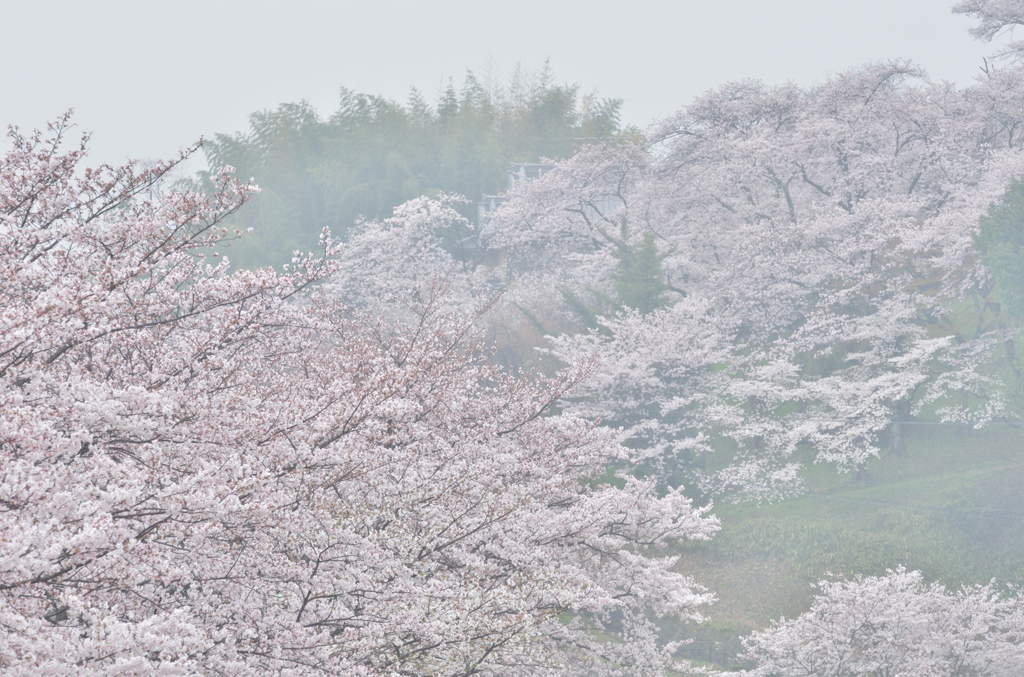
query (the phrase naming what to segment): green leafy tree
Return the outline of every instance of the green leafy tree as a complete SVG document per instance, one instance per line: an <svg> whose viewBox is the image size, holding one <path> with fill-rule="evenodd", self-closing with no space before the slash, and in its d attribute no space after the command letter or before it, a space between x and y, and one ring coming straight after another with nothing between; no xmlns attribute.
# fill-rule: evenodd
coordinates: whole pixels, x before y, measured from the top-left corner
<svg viewBox="0 0 1024 677"><path fill-rule="evenodd" d="M987 215L980 219L978 232L975 238L975 245L981 256L982 260L992 273L998 297L1012 322L1019 327L1024 319L1024 182L1014 179L1011 183L1000 203L991 205Z"/></svg>
<svg viewBox="0 0 1024 677"><path fill-rule="evenodd" d="M596 307L588 303L572 290L563 287L560 291L567 306L587 327L602 329L599 318L603 314L620 312L627 309L635 310L645 315L672 303L666 293L671 291L680 292L667 283L667 276L662 264L666 254L658 250L653 232L645 231L638 241L632 241L627 221L623 219L618 237L602 231L602 235L616 246L612 254L618 261L612 284L613 294L609 294L593 288L587 289L597 302Z"/></svg>
<svg viewBox="0 0 1024 677"><path fill-rule="evenodd" d="M1018 327L1016 337L1004 340L1002 360L1007 367L1002 370L1009 383L1011 400L1018 412L1024 412L1024 357L1017 348L1023 337L1020 329L1024 324L1024 182L1014 178L999 204L991 204L988 213L979 220L979 229L973 241L982 261L991 270L994 286L994 296L998 301L1000 323L1005 327Z"/></svg>
<svg viewBox="0 0 1024 677"><path fill-rule="evenodd" d="M639 243L631 246L622 240L615 255L619 260L614 283L617 305L632 308L646 314L669 303L665 293L670 290L662 264L664 254L658 253L653 232L645 232Z"/></svg>
<svg viewBox="0 0 1024 677"><path fill-rule="evenodd" d="M450 81L433 106L414 88L404 105L382 97L342 89L338 110L325 120L306 102L282 105L276 110L253 113L248 132L218 135L204 146L211 167L234 166L241 178L253 178L263 191L234 217L233 227L255 232L235 246L231 259L237 268L288 263L294 250L315 249L321 230L328 226L336 237L345 238L350 227L361 218L389 218L397 205L420 196L454 192L470 199L463 215L475 221L475 202L483 195L504 191L509 163L568 157L584 144L620 135L619 116L621 100L581 96L577 85L556 85L548 64L535 74L517 67L505 83L495 84L489 76L482 81L468 70L460 90Z"/></svg>

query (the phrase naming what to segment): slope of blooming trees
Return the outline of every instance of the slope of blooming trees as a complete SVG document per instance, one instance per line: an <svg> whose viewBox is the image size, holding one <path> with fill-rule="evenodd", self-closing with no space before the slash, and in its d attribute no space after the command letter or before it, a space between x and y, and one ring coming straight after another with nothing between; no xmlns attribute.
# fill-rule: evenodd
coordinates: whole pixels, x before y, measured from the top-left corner
<svg viewBox="0 0 1024 677"><path fill-rule="evenodd" d="M966 90L931 81L910 63L869 64L809 89L739 81L710 92L655 128L643 142L588 147L512 195L489 224L488 252L454 196L414 199L387 218L360 222L342 247L323 231L321 256L296 254L285 270L230 271L224 255L239 236L223 224L256 190L220 172L213 195L163 190L162 178L174 164L83 169L84 146L67 151L68 117L31 136L10 130L11 149L0 162L0 641L0 672L13 675L377 675L656 674L671 665L676 645L659 643L656 624L661 618L694 619L713 596L683 573L664 549L679 541L710 539L718 522L661 476L607 470L683 463L701 491L757 500L775 500L800 490L799 455L859 472L882 448L901 449L901 421L920 414L973 426L1015 415L1000 370L1014 368L1016 332L1004 311L1007 293L983 264L1015 258L1001 198L1024 172L1024 66L1006 58ZM809 611L747 638L754 675L1015 675L1024 667L1024 617L1018 597L988 585L950 592L900 568L885 576L826 582ZM557 374L522 373L496 366L482 329L501 289L509 301L499 312L556 321L545 350L567 366ZM971 0L954 9L980 19L975 35L986 40L1024 22L1020 0Z"/></svg>
<svg viewBox="0 0 1024 677"><path fill-rule="evenodd" d="M657 644L653 617L693 617L711 598L658 550L674 540L709 538L717 523L678 492L654 493L650 484L628 476L614 483L596 481L609 462L629 454L607 431L576 415L553 412L553 405L588 372L585 364L550 378L506 373L488 365L473 314L445 311L443 282L429 282L409 301L405 321L377 320L350 310L320 289L339 264L322 257L296 255L288 272L242 271L229 275L222 255L232 237L220 224L253 190L223 173L214 196L160 190L160 178L170 166L81 169L84 147L65 152L69 123L65 117L43 134L9 133L13 148L0 161L0 536L0 671L7 675L370 675L569 674L625 671L652 675L669 661L674 647ZM325 256L340 254L324 233Z"/></svg>
<svg viewBox="0 0 1024 677"><path fill-rule="evenodd" d="M754 677L831 677L848 676L935 677L949 675L1011 677L1024 672L1024 611L1015 592L1003 594L992 585L968 587L954 593L937 584L924 585L921 574L900 569L878 577L859 577L849 581L827 581L820 584L820 592L809 610L793 620L779 620L770 627L744 640L748 658L756 663L756 667L743 673Z"/></svg>
<svg viewBox="0 0 1024 677"><path fill-rule="evenodd" d="M882 446L901 446L899 422L921 412L974 426L1007 414L1002 384L989 367L993 348L1011 338L993 316L992 284L971 243L979 218L1024 168L1021 156L1022 68L997 69L967 90L931 81L909 63L888 63L856 69L809 89L739 81L709 93L658 126L644 145L588 148L513 196L494 217L499 244L508 248L510 278L520 287L563 288L600 299L614 287L622 235L635 247L654 235L671 304L643 314L639 309L606 317L598 331L564 334L552 340L552 352L569 363L596 353L603 368L580 389L579 410L624 427L625 436L655 457L698 457L716 449L734 449L716 472L693 474L705 489L761 500L782 497L800 487L794 455L802 447L813 448L816 460L859 471Z"/></svg>
<svg viewBox="0 0 1024 677"><path fill-rule="evenodd" d="M562 329L582 318L584 326L550 338L548 352L570 365L596 356L599 366L574 393L578 413L603 419L649 464L688 468L689 481L708 493L758 500L774 500L800 491L798 453L858 474L882 448L902 449L902 422L919 415L974 426L1014 415L1000 371L1014 358L1014 340L988 270L980 263L973 239L980 218L1022 171L1024 67L994 67L967 89L931 81L909 62L867 65L809 89L739 81L709 93L653 129L644 143L587 147L536 182L522 184L488 224L490 254L461 249L475 231L444 200L411 202L396 220L367 221L354 233L350 255L373 263L373 276L348 275L338 294L374 309L443 270L463 308L505 289L504 320L514 306L532 321L545 317ZM956 9L995 23L981 38L1014 24L1013 3L963 3ZM644 251L649 265L628 287L622 265Z"/></svg>

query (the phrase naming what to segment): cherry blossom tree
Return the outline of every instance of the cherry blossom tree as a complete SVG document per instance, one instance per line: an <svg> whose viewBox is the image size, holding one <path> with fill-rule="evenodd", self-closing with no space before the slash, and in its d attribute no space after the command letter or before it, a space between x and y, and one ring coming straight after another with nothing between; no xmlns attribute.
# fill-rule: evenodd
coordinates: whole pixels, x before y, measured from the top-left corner
<svg viewBox="0 0 1024 677"><path fill-rule="evenodd" d="M1011 33L1015 27L1024 25L1024 4L1019 0L964 0L953 6L953 12L970 16L979 20L978 24L970 29L970 33L976 38L989 42L1006 33ZM997 58L1013 57L1021 53L1024 43L1013 41L996 54Z"/></svg>
<svg viewBox="0 0 1024 677"><path fill-rule="evenodd" d="M948 591L939 584L925 584L920 573L899 569L878 577L860 577L847 581L826 581L819 584L820 592L807 612L792 620L783 619L745 639L746 657L757 665L743 674L768 677L823 677L883 675L891 677L928 677L946 675L1009 677L1024 671L1024 609L1015 590L1003 595L993 584Z"/></svg>
<svg viewBox="0 0 1024 677"><path fill-rule="evenodd" d="M376 220L366 220L356 225L346 245L336 256L339 266L328 285L334 296L349 306L375 316L408 317L406 302L415 296L427 293L437 278L445 278L449 305L469 312L495 298L493 287L487 283L488 269L476 266L478 230L455 209L465 200L457 196L442 195L437 199L420 197L398 206L391 218Z"/></svg>
<svg viewBox="0 0 1024 677"><path fill-rule="evenodd" d="M488 349L479 339L477 315L450 309L442 281L426 286L404 319L374 318L344 305L326 283L345 257L325 232L322 256L296 255L287 271L227 271L224 220L254 189L222 173L214 196L161 190L160 179L175 163L82 169L85 147L64 151L71 124L65 116L42 134L9 133L13 147L0 162L0 495L0 670L9 675L290 675L653 674L670 663L675 646L656 642L657 617L694 618L711 597L658 550L677 540L709 538L717 523L677 491L655 492L653 483L624 475L614 483L599 481L609 462L631 460L609 431L578 415L552 409L589 370L586 362L550 378L500 370L487 361ZM386 227L413 231L433 207L417 202Z"/></svg>

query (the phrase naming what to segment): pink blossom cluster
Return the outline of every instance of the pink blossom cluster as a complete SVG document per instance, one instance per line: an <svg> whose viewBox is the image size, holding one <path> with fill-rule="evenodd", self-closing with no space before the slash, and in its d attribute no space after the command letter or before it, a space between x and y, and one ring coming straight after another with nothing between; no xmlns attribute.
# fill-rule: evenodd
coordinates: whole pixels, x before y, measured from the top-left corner
<svg viewBox="0 0 1024 677"><path fill-rule="evenodd" d="M819 584L820 592L809 610L792 620L783 619L745 639L746 658L756 663L756 667L743 673L752 677L809 677L879 675L898 677L936 677L950 675L984 675L990 677L1013 677L1024 672L1024 611L1016 592L1002 593L992 584L950 591L938 584L924 584L920 572L909 572L901 568L882 576L859 577L846 581L826 581Z"/></svg>

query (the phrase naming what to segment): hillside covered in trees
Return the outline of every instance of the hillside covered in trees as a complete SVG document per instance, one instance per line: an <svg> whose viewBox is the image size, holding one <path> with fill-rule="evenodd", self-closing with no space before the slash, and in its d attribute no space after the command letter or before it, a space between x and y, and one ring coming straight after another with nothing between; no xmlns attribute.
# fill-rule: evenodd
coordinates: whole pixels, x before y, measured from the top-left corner
<svg viewBox="0 0 1024 677"><path fill-rule="evenodd" d="M543 71L495 83L471 74L429 104L415 91L405 105L344 90L339 110L326 119L303 103L254 114L249 132L217 137L202 148L215 170L169 186L176 162L87 167L87 135L76 141L70 112L36 133L11 128L0 168L0 598L0 670L3 674L417 677L635 676L864 677L1016 677L1024 673L1024 357L1024 46L1013 43L968 87L935 81L911 62L865 63L810 86L745 81L722 84L641 133L619 127L619 101L585 96ZM957 5L983 40L1024 25L1024 0L968 0ZM545 170L515 183L480 222L473 202L504 189L508 162L544 160Z"/></svg>

